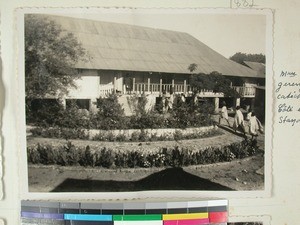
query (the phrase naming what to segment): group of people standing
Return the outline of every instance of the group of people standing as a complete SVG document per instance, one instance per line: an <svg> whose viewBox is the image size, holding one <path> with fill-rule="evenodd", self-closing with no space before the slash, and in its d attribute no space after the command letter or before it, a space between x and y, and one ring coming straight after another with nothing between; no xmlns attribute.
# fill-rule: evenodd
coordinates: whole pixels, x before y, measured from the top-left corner
<svg viewBox="0 0 300 225"><path fill-rule="evenodd" d="M258 136L258 131L263 131L263 127L261 123L257 117L254 111L248 111L246 119L249 123L249 133L252 137L253 138ZM236 134L238 130L242 132L246 138L246 127L243 112L242 114L240 106L236 106L234 120L232 127ZM226 106L226 102L223 101L221 111L220 110L219 124L221 124L221 120L223 119L227 122L229 127L231 127L229 120L227 107Z"/></svg>
<svg viewBox="0 0 300 225"><path fill-rule="evenodd" d="M168 111L173 109L174 97L174 95L172 91L171 90L169 94L168 94L165 92L163 93L162 98L162 102L163 112L168 112Z"/></svg>
<svg viewBox="0 0 300 225"><path fill-rule="evenodd" d="M182 103L184 103L186 102L186 98L184 93L181 93L180 96L175 96L173 92L174 91L170 91L170 93L163 92L162 99L162 107L163 107L162 111L165 113L169 111L172 111L174 102L178 100L179 101Z"/></svg>

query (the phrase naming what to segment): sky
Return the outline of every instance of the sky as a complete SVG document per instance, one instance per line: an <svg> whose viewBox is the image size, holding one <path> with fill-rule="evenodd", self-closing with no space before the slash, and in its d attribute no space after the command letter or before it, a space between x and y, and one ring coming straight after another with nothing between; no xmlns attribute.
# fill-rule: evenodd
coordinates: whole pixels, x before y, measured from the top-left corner
<svg viewBox="0 0 300 225"><path fill-rule="evenodd" d="M228 58L238 52L257 54L265 54L266 50L266 16L261 14L240 14L242 13L236 14L220 11L216 15L215 10L211 13L212 11L206 12L194 10L185 11L183 10L140 10L134 9L120 10L94 10L67 11L52 13L48 14L54 14L102 21L122 23L170 30L184 32L188 33L219 53Z"/></svg>

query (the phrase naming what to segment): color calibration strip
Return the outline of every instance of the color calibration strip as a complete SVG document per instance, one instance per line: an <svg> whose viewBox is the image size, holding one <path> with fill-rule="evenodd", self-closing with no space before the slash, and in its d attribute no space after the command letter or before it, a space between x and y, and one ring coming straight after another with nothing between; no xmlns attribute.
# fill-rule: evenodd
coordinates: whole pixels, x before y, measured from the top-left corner
<svg viewBox="0 0 300 225"><path fill-rule="evenodd" d="M48 224L58 225L62 224L91 225L97 224L104 225L141 225L180 225L223 224L227 224L227 210L228 200L211 200L209 201L173 202L137 203L74 203L68 202L64 203L52 202L22 201L21 208L21 214L22 224L28 224L32 223L39 224Z"/></svg>

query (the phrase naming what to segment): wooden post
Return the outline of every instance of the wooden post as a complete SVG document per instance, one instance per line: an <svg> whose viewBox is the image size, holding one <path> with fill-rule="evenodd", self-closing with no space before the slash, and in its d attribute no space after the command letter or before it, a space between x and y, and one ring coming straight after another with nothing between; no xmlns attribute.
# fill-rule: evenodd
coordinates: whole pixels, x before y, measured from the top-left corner
<svg viewBox="0 0 300 225"><path fill-rule="evenodd" d="M162 79L160 79L159 93L160 94L162 94Z"/></svg>
<svg viewBox="0 0 300 225"><path fill-rule="evenodd" d="M63 107L63 109L66 109L66 97L65 99L64 97L60 99L60 101Z"/></svg>
<svg viewBox="0 0 300 225"><path fill-rule="evenodd" d="M148 93L150 93L150 78L148 78Z"/></svg>
<svg viewBox="0 0 300 225"><path fill-rule="evenodd" d="M133 78L133 82L132 86L133 84L132 91L134 94L135 90L135 78Z"/></svg>
<svg viewBox="0 0 300 225"><path fill-rule="evenodd" d="M184 91L183 89L185 95L186 93L186 80L184 80L184 89L183 87Z"/></svg>
<svg viewBox="0 0 300 225"><path fill-rule="evenodd" d="M235 107L240 106L240 98L235 98Z"/></svg>
<svg viewBox="0 0 300 225"><path fill-rule="evenodd" d="M214 99L214 107L215 113L218 113L219 111L219 99L220 98L216 97Z"/></svg>
<svg viewBox="0 0 300 225"><path fill-rule="evenodd" d="M116 82L117 78L115 77L114 76L113 85L113 89L114 95L116 92Z"/></svg>
<svg viewBox="0 0 300 225"><path fill-rule="evenodd" d="M90 101L90 110L88 111L95 112L97 111L97 98L92 98Z"/></svg>
<svg viewBox="0 0 300 225"><path fill-rule="evenodd" d="M172 79L172 92L175 93L175 86L174 79Z"/></svg>
<svg viewBox="0 0 300 225"><path fill-rule="evenodd" d="M255 106L255 98L251 98L251 102L250 109L253 110L254 110Z"/></svg>

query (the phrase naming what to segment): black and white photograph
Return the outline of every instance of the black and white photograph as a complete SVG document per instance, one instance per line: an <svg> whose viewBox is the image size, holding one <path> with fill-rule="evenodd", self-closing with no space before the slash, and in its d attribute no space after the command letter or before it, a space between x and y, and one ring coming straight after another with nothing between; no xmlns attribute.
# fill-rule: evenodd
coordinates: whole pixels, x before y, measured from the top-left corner
<svg viewBox="0 0 300 225"><path fill-rule="evenodd" d="M270 157L270 139L270 117L267 98L269 62L273 62L268 47L269 38L267 17L263 12L244 13L196 10L149 10L127 9L79 11L65 10L37 11L23 13L23 51L24 57L20 59L24 78L24 107L26 123L26 168L29 192L124 192L172 190L179 191L264 191L266 187L266 170Z"/></svg>

